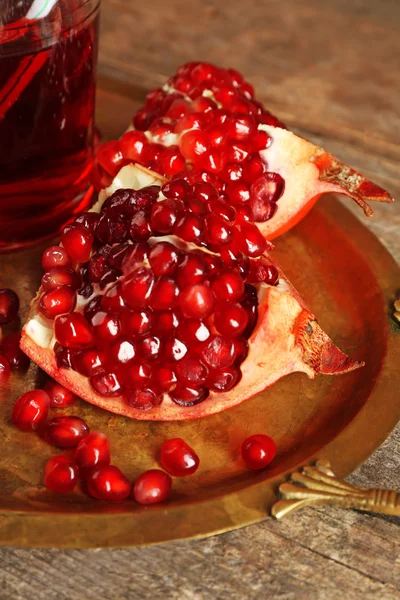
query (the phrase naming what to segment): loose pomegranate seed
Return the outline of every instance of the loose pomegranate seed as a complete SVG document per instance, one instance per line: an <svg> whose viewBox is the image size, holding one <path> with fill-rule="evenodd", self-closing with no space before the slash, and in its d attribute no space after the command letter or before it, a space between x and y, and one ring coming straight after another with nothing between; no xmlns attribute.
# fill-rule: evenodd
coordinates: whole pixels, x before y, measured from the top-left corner
<svg viewBox="0 0 400 600"><path fill-rule="evenodd" d="M71 406L75 404L78 399L76 395L62 385L57 382L53 380L49 380L44 387L44 391L48 394L50 401L50 407L63 408Z"/></svg>
<svg viewBox="0 0 400 600"><path fill-rule="evenodd" d="M0 388L4 387L7 383L10 377L11 371L10 366L7 360L4 356L0 354Z"/></svg>
<svg viewBox="0 0 400 600"><path fill-rule="evenodd" d="M93 349L88 349L74 352L71 359L73 369L82 375L90 377L104 373L105 367L104 369L105 358L103 350Z"/></svg>
<svg viewBox="0 0 400 600"><path fill-rule="evenodd" d="M144 133L140 131L129 131L122 136L120 140L120 147L123 157L130 160L134 162L140 162L143 155L143 151L145 147L148 143L147 139Z"/></svg>
<svg viewBox="0 0 400 600"><path fill-rule="evenodd" d="M17 316L19 309L19 299L17 295L13 290L5 288L6 289L0 289L0 325L9 323L14 320Z"/></svg>
<svg viewBox="0 0 400 600"><path fill-rule="evenodd" d="M170 366L161 366L154 368L154 380L156 383L158 389L162 392L167 392L174 388L177 382L177 378L174 370Z"/></svg>
<svg viewBox="0 0 400 600"><path fill-rule="evenodd" d="M122 330L125 334L134 338L139 338L148 334L152 328L153 318L152 314L147 310L136 312L129 310L124 310L121 314L121 318Z"/></svg>
<svg viewBox="0 0 400 600"><path fill-rule="evenodd" d="M230 337L231 336L236 336L242 334L248 323L248 318L246 310L239 304L232 304L224 302L218 305L214 314L214 319L215 325L220 334Z"/></svg>
<svg viewBox="0 0 400 600"><path fill-rule="evenodd" d="M44 474L44 484L51 491L59 493L69 493L73 491L76 485L78 478L78 470L76 465L73 460L63 455L58 455L50 458L46 464Z"/></svg>
<svg viewBox="0 0 400 600"><path fill-rule="evenodd" d="M198 469L199 463L199 458L195 451L181 438L174 438L166 441L162 444L161 451L161 463L164 469L170 474L177 477L187 476L193 474Z"/></svg>
<svg viewBox="0 0 400 600"><path fill-rule="evenodd" d="M82 478L86 478L87 476L94 467L109 465L110 461L110 445L108 439L104 434L97 432L92 432L85 436L78 444L75 451L74 456L75 461L79 469L79 474Z"/></svg>
<svg viewBox="0 0 400 600"><path fill-rule="evenodd" d="M177 363L176 368L176 373L179 381L190 386L190 385L197 386L205 383L208 375L208 369L195 357L187 355L183 358Z"/></svg>
<svg viewBox="0 0 400 600"><path fill-rule="evenodd" d="M171 233L179 215L178 206L174 200L169 198L153 205L150 218L150 225L153 231L166 234Z"/></svg>
<svg viewBox="0 0 400 600"><path fill-rule="evenodd" d="M159 242L151 250L149 254L149 261L153 271L156 276L173 274L179 262L180 254L176 247L167 242Z"/></svg>
<svg viewBox="0 0 400 600"><path fill-rule="evenodd" d="M84 227L80 224L75 224L67 227L61 237L61 242L70 257L75 261L83 263L89 260L91 250L93 242L93 235Z"/></svg>
<svg viewBox="0 0 400 600"><path fill-rule="evenodd" d="M215 295L218 300L225 300L231 302L235 302L240 301L243 296L245 287L242 277L236 273L228 271L223 271L219 274L218 274L212 283L211 287Z"/></svg>
<svg viewBox="0 0 400 600"><path fill-rule="evenodd" d="M236 227L235 237L238 248L246 255L252 257L258 257L267 249L267 242L257 227L257 226L251 223L242 223Z"/></svg>
<svg viewBox="0 0 400 600"><path fill-rule="evenodd" d="M93 315L90 322L92 326L92 330L96 341L100 345L109 343L115 340L119 337L121 330L120 321L116 315L109 314L103 311L99 311Z"/></svg>
<svg viewBox="0 0 400 600"><path fill-rule="evenodd" d="M147 362L140 360L140 362L132 361L134 362L129 363L124 371L123 378L124 376L124 382L128 388L135 388L139 385L146 384L148 380L153 376L153 370L151 364Z"/></svg>
<svg viewBox="0 0 400 600"><path fill-rule="evenodd" d="M128 390L125 395L126 401L130 406L139 410L146 411L150 410L155 407L160 405L162 401L162 396L158 394L155 390L147 386L142 387L137 387L132 390Z"/></svg>
<svg viewBox="0 0 400 600"><path fill-rule="evenodd" d="M89 494L94 498L103 500L114 501L119 501L128 497L131 493L132 489L132 485L123 473L116 466L102 465L92 470L88 476L86 481Z"/></svg>
<svg viewBox="0 0 400 600"><path fill-rule="evenodd" d="M19 397L14 406L12 414L12 422L14 426L23 431L36 431L44 424L47 419L50 403L49 397L45 391L39 389L24 393L23 395Z"/></svg>
<svg viewBox="0 0 400 600"><path fill-rule="evenodd" d="M2 355L6 358L12 371L25 371L29 368L30 361L29 357L21 350L20 346L21 334L19 333L12 333L4 338L0 347L0 351Z"/></svg>
<svg viewBox="0 0 400 600"><path fill-rule="evenodd" d="M49 271L51 269L55 267L66 267L70 266L70 259L65 249L59 246L50 246L43 252L42 259L42 266L45 271Z"/></svg>
<svg viewBox="0 0 400 600"><path fill-rule="evenodd" d="M58 316L55 321L54 326L54 331L57 341L63 346L69 348L82 348L93 345L94 341L94 338L90 327L83 315L74 311L73 313Z"/></svg>
<svg viewBox="0 0 400 600"><path fill-rule="evenodd" d="M208 317L213 311L215 303L215 297L213 292L207 285L199 283L197 284L188 286L181 291L179 298L179 305L182 312L186 317L193 318L198 318L200 319Z"/></svg>
<svg viewBox="0 0 400 600"><path fill-rule="evenodd" d="M60 286L67 286L76 291L81 285L81 279L78 273L74 270L70 268L63 266L58 266L53 268L52 268L43 275L41 282L42 287L47 291L54 289Z"/></svg>
<svg viewBox="0 0 400 600"><path fill-rule="evenodd" d="M177 178L171 181L167 182L161 189L161 190L165 197L172 199L179 199L184 200L189 193L191 189L191 187L189 183L183 179Z"/></svg>
<svg viewBox="0 0 400 600"><path fill-rule="evenodd" d="M243 443L241 450L242 457L247 467L254 470L263 469L272 461L276 454L276 445L272 438L266 435L261 434L257 434L247 438Z"/></svg>
<svg viewBox="0 0 400 600"><path fill-rule="evenodd" d="M106 364L110 366L111 369L116 369L119 367L123 367L133 359L136 355L136 350L134 344L130 340L126 339L119 339L112 344L107 350L106 355Z"/></svg>
<svg viewBox="0 0 400 600"><path fill-rule="evenodd" d="M39 310L46 318L53 319L59 315L72 312L74 310L76 303L76 294L70 287L64 286L59 286L59 287L46 292L41 296L39 304Z"/></svg>
<svg viewBox="0 0 400 600"><path fill-rule="evenodd" d="M203 224L202 220L200 216L193 213L188 213L177 220L177 221L173 229L173 233L184 240L193 243L198 244L201 242L203 230Z"/></svg>
<svg viewBox="0 0 400 600"><path fill-rule="evenodd" d="M78 417L70 416L65 416L63 417L56 417L48 421L44 427L43 432L44 437L48 443L57 447L66 448L71 448L77 446L80 441L89 433L89 428L85 422Z"/></svg>
<svg viewBox="0 0 400 600"><path fill-rule="evenodd" d="M133 496L136 501L143 505L155 504L166 500L171 491L172 485L172 479L168 474L160 470L150 470L145 472L136 479L133 489Z"/></svg>
<svg viewBox="0 0 400 600"><path fill-rule="evenodd" d="M226 368L211 372L207 380L207 387L211 390L219 393L228 391L236 386L241 377L241 373L239 369L233 366L231 367L226 367Z"/></svg>
<svg viewBox="0 0 400 600"><path fill-rule="evenodd" d="M224 218L216 214L210 214L205 217L205 223L204 236L206 241L210 244L214 246L219 246L228 244L232 241L233 237L233 232L231 227Z"/></svg>
<svg viewBox="0 0 400 600"><path fill-rule="evenodd" d="M103 396L110 397L117 396L121 394L123 390L122 386L119 379L115 373L99 373L101 374L94 375L91 379L91 384L96 392Z"/></svg>
<svg viewBox="0 0 400 600"><path fill-rule="evenodd" d="M209 391L205 388L196 388L188 387L178 382L174 389L169 392L169 395L173 401L175 403L183 407L190 407L198 404L204 401L209 395Z"/></svg>
<svg viewBox="0 0 400 600"><path fill-rule="evenodd" d="M178 286L173 278L166 276L160 276L155 285L154 290L150 304L153 310L170 310L176 306L179 294L179 290Z"/></svg>
<svg viewBox="0 0 400 600"><path fill-rule="evenodd" d="M143 340L140 344L138 353L146 359L149 360L154 360L158 357L161 345L160 339L155 336L149 336Z"/></svg>
<svg viewBox="0 0 400 600"><path fill-rule="evenodd" d="M201 350L201 357L207 365L213 369L222 369L230 366L234 363L235 357L235 346L232 340L219 336L212 336L210 339L203 343Z"/></svg>
<svg viewBox="0 0 400 600"><path fill-rule="evenodd" d="M122 289L124 298L129 306L134 309L139 309L144 307L148 304L152 294L155 280L152 270L142 266L132 273L123 283Z"/></svg>

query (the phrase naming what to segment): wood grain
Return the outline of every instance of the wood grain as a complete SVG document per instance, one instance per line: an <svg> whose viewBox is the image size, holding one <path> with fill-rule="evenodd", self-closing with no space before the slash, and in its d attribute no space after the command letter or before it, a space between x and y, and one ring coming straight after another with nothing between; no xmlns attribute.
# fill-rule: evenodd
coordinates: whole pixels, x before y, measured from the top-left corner
<svg viewBox="0 0 400 600"><path fill-rule="evenodd" d="M295 130L324 146L392 191L399 199L398 162L400 155L400 115L398 105L400 84L399 55L400 5L397 0L332 0L328 4L315 0L258 1L180 0L137 2L130 0L103 0L100 72L134 83L140 97L148 87L158 84L181 63L195 58L238 67L256 86L260 98ZM286 600L375 599L392 600L400 597L400 519L375 517L352 511L318 508L305 510L280 523L268 519L264 523L209 539L179 542L144 549L75 551L0 549L0 600L103 600L128 600L137 598L187 600L272 598ZM374 454L349 480L363 486L382 486L400 488L400 425ZM367 223L400 262L400 207L376 206L376 218Z"/></svg>

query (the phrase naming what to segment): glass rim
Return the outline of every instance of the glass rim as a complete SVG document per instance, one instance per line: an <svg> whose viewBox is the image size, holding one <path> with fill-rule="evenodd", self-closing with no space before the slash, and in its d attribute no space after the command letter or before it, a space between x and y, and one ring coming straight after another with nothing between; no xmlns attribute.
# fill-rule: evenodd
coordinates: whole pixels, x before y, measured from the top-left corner
<svg viewBox="0 0 400 600"><path fill-rule="evenodd" d="M36 26L39 21L44 21L50 24L53 19L50 15L51 13L45 17L38 19L28 20L23 17L20 19L7 25L0 25L0 34L5 31L10 32L17 32L23 29L26 31ZM101 0L83 0L80 5L74 8L63 13L63 17L76 13L80 10L84 9L88 4L94 4L92 11L84 17L85 20L93 14L100 6ZM0 46L3 43L0 36ZM7 43L7 40L4 42ZM65 28L61 29L64 30Z"/></svg>

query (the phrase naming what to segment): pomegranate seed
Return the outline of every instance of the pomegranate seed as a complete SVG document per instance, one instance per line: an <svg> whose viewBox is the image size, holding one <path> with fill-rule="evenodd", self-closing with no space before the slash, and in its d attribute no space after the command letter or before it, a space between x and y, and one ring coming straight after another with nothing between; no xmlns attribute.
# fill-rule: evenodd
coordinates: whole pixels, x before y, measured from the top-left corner
<svg viewBox="0 0 400 600"><path fill-rule="evenodd" d="M220 258L216 256L208 254L205 254L203 257L207 265L209 275L214 275L220 272L223 267L223 264Z"/></svg>
<svg viewBox="0 0 400 600"><path fill-rule="evenodd" d="M39 304L39 310L46 318L53 319L59 315L72 312L74 310L76 303L76 294L70 287L64 286L59 286L59 287L46 292L41 296Z"/></svg>
<svg viewBox="0 0 400 600"><path fill-rule="evenodd" d="M186 355L182 360L180 360L176 366L176 373L179 381L185 384L190 385L196 386L205 383L208 375L208 370L197 358L190 356Z"/></svg>
<svg viewBox="0 0 400 600"><path fill-rule="evenodd" d="M215 303L215 297L213 291L206 285L200 283L188 286L181 291L179 298L179 305L182 312L186 317L202 319L208 317L213 311Z"/></svg>
<svg viewBox="0 0 400 600"><path fill-rule="evenodd" d="M159 503L167 499L171 491L172 485L172 479L168 474L160 470L150 470L145 472L136 479L133 489L133 497L138 503L146 505Z"/></svg>
<svg viewBox="0 0 400 600"><path fill-rule="evenodd" d="M54 348L55 357L57 366L59 369L64 368L72 368L72 361L71 363L72 356L71 352L68 348L64 348L56 342Z"/></svg>
<svg viewBox="0 0 400 600"><path fill-rule="evenodd" d="M250 156L243 164L242 162L243 170L243 177L246 182L250 184L260 177L263 173L265 169L266 165L257 154L255 154Z"/></svg>
<svg viewBox="0 0 400 600"><path fill-rule="evenodd" d="M204 153L201 157L200 162L201 167L208 171L212 173L219 173L224 166L226 161L223 152L216 148L211 148Z"/></svg>
<svg viewBox="0 0 400 600"><path fill-rule="evenodd" d="M245 160L249 155L249 146L247 141L233 140L228 140L225 145L224 149L225 163L239 163Z"/></svg>
<svg viewBox="0 0 400 600"><path fill-rule="evenodd" d="M106 360L107 365L110 365L111 368L116 369L119 367L124 367L128 363L135 357L136 353L135 347L132 342L126 339L120 339L115 342L107 349Z"/></svg>
<svg viewBox="0 0 400 600"><path fill-rule="evenodd" d="M153 273L149 268L141 267L132 273L123 283L122 289L124 298L127 303L131 308L138 309L142 308L149 303L152 293L155 279Z"/></svg>
<svg viewBox="0 0 400 600"><path fill-rule="evenodd" d="M43 252L42 259L42 266L45 271L49 271L51 269L55 267L65 267L70 266L70 259L65 249L59 246L50 246Z"/></svg>
<svg viewBox="0 0 400 600"><path fill-rule="evenodd" d="M197 157L207 151L207 137L205 133L199 130L192 130L183 134L180 140L180 149L183 156L188 160L192 162L196 161Z"/></svg>
<svg viewBox="0 0 400 600"><path fill-rule="evenodd" d="M160 163L161 165L161 170L163 174L170 177L176 174L185 168L185 160L181 154L178 146L173 145L167 148L165 148L161 155Z"/></svg>
<svg viewBox="0 0 400 600"><path fill-rule="evenodd" d="M72 358L72 363L73 369L82 375L90 377L104 373L104 365L105 359L103 351L94 349L89 349L87 350L83 350L73 353Z"/></svg>
<svg viewBox="0 0 400 600"><path fill-rule="evenodd" d="M144 358L148 360L154 360L158 357L160 349L161 343L159 338L155 336L149 336L143 340L140 344L139 353Z"/></svg>
<svg viewBox="0 0 400 600"><path fill-rule="evenodd" d="M230 202L235 206L240 206L247 202L250 198L250 192L249 187L244 181L240 180L234 180L228 182L226 186L226 193L228 197Z"/></svg>
<svg viewBox="0 0 400 600"><path fill-rule="evenodd" d="M227 337L240 335L245 330L248 323L247 311L239 304L231 304L224 302L218 305L214 314L214 323L219 333Z"/></svg>
<svg viewBox="0 0 400 600"><path fill-rule="evenodd" d="M98 295L93 298L85 305L84 310L84 316L87 321L91 321L92 317L100 310L102 302L102 296Z"/></svg>
<svg viewBox="0 0 400 600"><path fill-rule="evenodd" d="M11 371L25 371L29 368L30 361L29 357L21 350L20 345L21 336L20 333L12 333L6 336L2 342L0 349L1 354L5 357L9 364Z"/></svg>
<svg viewBox="0 0 400 600"><path fill-rule="evenodd" d="M256 122L254 118L247 114L237 114L231 117L228 121L228 126L227 128L229 137L230 137L236 140L244 140L254 135L256 131L257 126Z"/></svg>
<svg viewBox="0 0 400 600"><path fill-rule="evenodd" d="M145 211L138 211L132 218L130 225L130 235L134 241L146 241L150 237L152 232L151 229L148 216Z"/></svg>
<svg viewBox="0 0 400 600"><path fill-rule="evenodd" d="M193 474L198 469L199 463L199 458L195 451L181 438L174 438L166 441L162 444L161 451L161 463L164 469L170 474L177 477L187 476Z"/></svg>
<svg viewBox="0 0 400 600"><path fill-rule="evenodd" d="M4 356L0 354L0 389L6 385L10 377L11 371L10 366L7 360Z"/></svg>
<svg viewBox="0 0 400 600"><path fill-rule="evenodd" d="M90 322L92 326L93 334L98 344L106 344L115 340L119 337L121 330L120 322L117 316L100 311L93 315Z"/></svg>
<svg viewBox="0 0 400 600"><path fill-rule="evenodd" d="M217 101L221 103L224 107L228 105L236 98L237 93L234 88L222 85L218 88L214 90L214 95Z"/></svg>
<svg viewBox="0 0 400 600"><path fill-rule="evenodd" d="M154 373L154 380L156 383L158 389L162 392L167 392L174 388L177 382L177 378L174 371L171 367L167 366L156 366Z"/></svg>
<svg viewBox="0 0 400 600"><path fill-rule="evenodd" d="M248 321L248 326L243 333L243 337L249 338L255 327L257 323L258 317L258 302L257 291L251 284L245 284L245 293L244 297L241 302L242 307L247 311Z"/></svg>
<svg viewBox="0 0 400 600"><path fill-rule="evenodd" d="M248 222L253 222L254 220L254 216L252 211L249 205L242 205L244 206L237 207L236 210L236 219L235 224L237 225Z"/></svg>
<svg viewBox="0 0 400 600"><path fill-rule="evenodd" d="M211 203L208 207L208 209L211 214L211 216L215 216L222 219L226 222L234 222L236 217L236 209L225 201L219 200L220 201L215 201Z"/></svg>
<svg viewBox="0 0 400 600"><path fill-rule="evenodd" d="M119 282L108 289L101 299L100 306L103 310L109 312L118 314L125 306L125 302L122 293L122 287Z"/></svg>
<svg viewBox="0 0 400 600"><path fill-rule="evenodd" d="M89 433L89 428L85 422L81 418L73 416L65 416L61 417L55 417L47 422L43 430L44 437L48 443L57 447L66 448L71 448L77 446L80 441Z"/></svg>
<svg viewBox="0 0 400 600"><path fill-rule="evenodd" d="M214 201L218 199L218 193L215 187L209 183L203 182L196 182L193 188L193 196L197 199L205 203Z"/></svg>
<svg viewBox="0 0 400 600"><path fill-rule="evenodd" d="M232 68L228 68L227 71L229 74L233 83L239 86L244 83L244 79L242 75L236 70Z"/></svg>
<svg viewBox="0 0 400 600"><path fill-rule="evenodd" d="M94 233L97 224L99 220L99 216L97 213L91 212L86 212L81 214L75 219L75 223L79 223L92 233Z"/></svg>
<svg viewBox="0 0 400 600"><path fill-rule="evenodd" d="M205 115L198 113L196 114L189 114L180 119L177 124L175 128L175 133L181 133L190 130L198 130L202 128L205 122Z"/></svg>
<svg viewBox="0 0 400 600"><path fill-rule="evenodd" d="M209 393L207 389L203 388L197 388L187 387L179 382L172 391L168 392L173 402L183 407L190 407L198 404L204 401L208 397Z"/></svg>
<svg viewBox="0 0 400 600"><path fill-rule="evenodd" d="M168 275L174 273L179 261L180 255L176 247L167 242L159 242L151 250L149 254L149 262L154 273L157 277L161 275Z"/></svg>
<svg viewBox="0 0 400 600"><path fill-rule="evenodd" d="M248 282L255 283L259 283L264 282L270 285L276 285L279 281L279 274L277 268L273 265L266 263L261 260L256 261L251 261L251 264L249 274L247 278Z"/></svg>
<svg viewBox="0 0 400 600"><path fill-rule="evenodd" d="M182 340L186 345L192 345L201 342L206 341L210 337L211 333L207 326L202 321L194 319L185 319L179 326L177 332L178 338Z"/></svg>
<svg viewBox="0 0 400 600"><path fill-rule="evenodd" d="M235 357L235 346L232 340L219 336L212 336L210 339L203 343L201 350L201 358L207 365L213 369L222 369L230 366L234 363Z"/></svg>
<svg viewBox="0 0 400 600"><path fill-rule="evenodd" d="M276 213L276 203L282 195L284 191L285 183L283 179L279 174L267 172L265 173L254 182L251 187L251 197L249 203L252 209L254 216L256 222L264 222L271 218Z"/></svg>
<svg viewBox="0 0 400 600"><path fill-rule="evenodd" d="M269 147L272 142L272 138L264 131L258 130L252 140L252 147L253 151L260 151L265 149ZM256 118L260 122L262 115Z"/></svg>
<svg viewBox="0 0 400 600"><path fill-rule="evenodd" d="M132 407L144 411L148 411L160 405L162 401L162 396L158 394L155 390L150 387L146 385L143 387L136 387L135 389L127 391L125 396L126 402Z"/></svg>
<svg viewBox="0 0 400 600"><path fill-rule="evenodd" d="M43 275L41 282L42 287L46 290L51 290L56 288L60 286L67 286L76 291L81 285L81 280L77 272L71 268L65 267L53 267Z"/></svg>
<svg viewBox="0 0 400 600"><path fill-rule="evenodd" d="M129 131L122 136L120 140L120 147L123 157L130 160L134 162L140 162L143 155L144 148L148 145L147 139L144 133L140 131Z"/></svg>
<svg viewBox="0 0 400 600"><path fill-rule="evenodd" d="M110 266L118 270L122 270L122 265L127 254L131 246L129 243L122 243L112 247L108 259Z"/></svg>
<svg viewBox="0 0 400 600"><path fill-rule="evenodd" d="M123 390L122 386L116 374L114 373L101 373L91 377L91 384L95 391L101 395L109 397L116 396L120 395Z"/></svg>
<svg viewBox="0 0 400 600"><path fill-rule="evenodd" d="M241 452L243 460L248 468L255 470L263 469L272 461L276 454L276 445L272 438L266 435L261 434L257 434L247 438L242 445Z"/></svg>
<svg viewBox="0 0 400 600"><path fill-rule="evenodd" d="M78 399L76 395L62 385L57 382L53 380L49 380L44 387L44 391L46 392L49 397L50 401L50 407L63 408L71 406L75 404Z"/></svg>
<svg viewBox="0 0 400 600"><path fill-rule="evenodd" d="M134 338L142 337L148 334L152 327L152 315L149 311L143 310L139 312L134 312L130 310L124 310L121 314L121 318L122 330L125 334Z"/></svg>
<svg viewBox="0 0 400 600"><path fill-rule="evenodd" d="M50 403L49 397L45 391L37 389L32 391L27 392L18 398L14 406L12 414L12 421L13 425L22 431L36 431L44 424L47 419Z"/></svg>
<svg viewBox="0 0 400 600"><path fill-rule="evenodd" d="M0 325L9 323L14 320L17 316L19 309L19 299L17 295L13 290L5 288L6 289L0 289Z"/></svg>
<svg viewBox="0 0 400 600"><path fill-rule="evenodd" d="M229 244L233 238L233 232L230 226L224 218L215 214L210 214L205 217L205 223L204 236L206 241L213 246L217 246Z"/></svg>
<svg viewBox="0 0 400 600"><path fill-rule="evenodd" d="M254 94L255 95L253 86L247 82L245 82L240 85L240 88L243 94L250 100L254 98Z"/></svg>
<svg viewBox="0 0 400 600"><path fill-rule="evenodd" d="M153 231L166 234L171 233L178 217L178 208L176 203L172 198L158 202L153 205L150 218L150 225Z"/></svg>
<svg viewBox="0 0 400 600"><path fill-rule="evenodd" d="M180 360L185 356L187 352L187 348L185 344L176 338L172 338L165 341L163 345L162 350L163 358L168 362L174 363Z"/></svg>
<svg viewBox="0 0 400 600"><path fill-rule="evenodd" d="M154 114L145 110L146 109L140 109L135 115L133 119L133 124L136 130L142 131L146 131L151 125L154 118Z"/></svg>
<svg viewBox="0 0 400 600"><path fill-rule="evenodd" d="M191 188L188 182L183 179L177 178L168 182L161 188L162 193L168 198L173 199L184 199L189 193Z"/></svg>
<svg viewBox="0 0 400 600"><path fill-rule="evenodd" d="M174 330L178 327L179 323L179 317L177 311L168 310L157 312L154 316L154 321L153 330L156 335L162 338L165 338L173 335Z"/></svg>
<svg viewBox="0 0 400 600"><path fill-rule="evenodd" d="M250 261L249 257L245 255L237 249L236 245L233 244L222 247L220 251L221 256L226 267L231 267L233 271L237 273L242 279L246 278L249 271L250 265Z"/></svg>
<svg viewBox="0 0 400 600"><path fill-rule="evenodd" d="M97 161L100 165L109 175L114 176L117 172L122 164L124 158L121 149L120 145L118 141L109 141L102 145L97 151Z"/></svg>
<svg viewBox="0 0 400 600"><path fill-rule="evenodd" d="M188 114L190 106L188 102L184 100L178 99L173 102L167 112L167 116L168 116L172 119L180 120L184 116Z"/></svg>
<svg viewBox="0 0 400 600"><path fill-rule="evenodd" d="M239 365L244 361L248 354L249 349L249 345L247 341L247 340L242 337L239 337L234 339L235 351L235 365Z"/></svg>
<svg viewBox="0 0 400 600"><path fill-rule="evenodd" d="M193 213L199 215L205 215L207 211L204 203L194 198L188 198L185 203L188 210Z"/></svg>
<svg viewBox="0 0 400 600"><path fill-rule="evenodd" d="M94 467L109 465L110 461L110 447L108 439L104 434L97 432L92 432L85 436L77 445L74 455L75 461L79 469L79 473L82 478L86 478L86 477Z"/></svg>
<svg viewBox="0 0 400 600"><path fill-rule="evenodd" d="M178 285L182 288L186 286L202 282L205 278L207 271L207 266L202 254L186 254L178 267L176 277Z"/></svg>
<svg viewBox="0 0 400 600"><path fill-rule="evenodd" d="M140 242L129 246L126 255L123 260L122 265L122 270L124 274L130 274L132 270L134 270L140 265L147 259L150 248L146 242Z"/></svg>
<svg viewBox="0 0 400 600"><path fill-rule="evenodd" d="M218 300L224 300L232 302L240 301L244 293L244 283L242 278L236 273L228 271L221 271L212 282L211 287L215 295Z"/></svg>
<svg viewBox="0 0 400 600"><path fill-rule="evenodd" d="M233 366L211 372L208 378L207 383L207 387L212 391L219 393L228 391L235 387L241 377L241 373L239 369Z"/></svg>
<svg viewBox="0 0 400 600"><path fill-rule="evenodd" d="M193 213L189 213L181 217L176 223L173 229L173 233L184 240L193 243L198 244L201 242L203 229L203 224L202 220L200 216Z"/></svg>
<svg viewBox="0 0 400 600"><path fill-rule="evenodd" d="M132 362L128 364L124 373L124 382L126 383L127 387L134 388L143 384L144 384L152 377L153 371L151 364L147 362L140 360L140 362Z"/></svg>
<svg viewBox="0 0 400 600"><path fill-rule="evenodd" d="M86 481L89 494L94 498L102 500L113 501L119 501L128 497L131 493L132 489L132 485L123 473L116 466L102 465L92 470L88 476Z"/></svg>
<svg viewBox="0 0 400 600"><path fill-rule="evenodd" d="M154 288L154 292L150 303L153 310L168 310L173 308L176 306L179 294L179 289L174 279L166 276L161 276L157 281Z"/></svg>
<svg viewBox="0 0 400 600"><path fill-rule="evenodd" d="M99 282L100 280L109 269L108 258L107 256L103 256L96 253L90 259L88 265L88 274L90 282Z"/></svg>
<svg viewBox="0 0 400 600"><path fill-rule="evenodd" d="M236 227L236 233L235 237L238 248L246 255L254 258L259 256L267 249L267 242L257 227L257 226L252 223L242 223Z"/></svg>
<svg viewBox="0 0 400 600"><path fill-rule="evenodd" d="M52 456L47 462L44 471L44 484L51 491L59 493L69 493L73 491L76 485L78 478L78 470L76 465L73 460L63 455Z"/></svg>
<svg viewBox="0 0 400 600"><path fill-rule="evenodd" d="M216 148L224 147L223 146L226 140L227 134L226 129L221 126L214 126L207 129L207 134L208 140L210 145Z"/></svg>
<svg viewBox="0 0 400 600"><path fill-rule="evenodd" d="M68 314L56 317L54 325L54 331L57 341L63 346L69 348L82 348L93 345L94 339L91 329L89 325L82 314L75 312Z"/></svg>
<svg viewBox="0 0 400 600"><path fill-rule="evenodd" d="M61 242L70 257L75 261L83 263L89 260L91 250L93 241L93 235L84 227L80 224L75 224L68 227L61 236Z"/></svg>

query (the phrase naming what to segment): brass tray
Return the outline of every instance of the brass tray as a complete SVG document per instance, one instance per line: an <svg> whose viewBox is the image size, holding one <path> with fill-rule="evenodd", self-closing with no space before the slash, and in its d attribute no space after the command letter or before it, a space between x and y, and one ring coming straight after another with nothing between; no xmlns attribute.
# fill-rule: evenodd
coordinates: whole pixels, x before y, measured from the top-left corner
<svg viewBox="0 0 400 600"><path fill-rule="evenodd" d="M10 425L10 414L14 400L24 391L41 382L42 375L33 364L26 376L14 376L0 395L0 545L53 547L117 547L149 544L182 538L206 536L236 528L265 519L276 499L278 487L295 470L318 459L329 462L337 476L346 476L371 454L384 440L400 418L400 393L399 328L391 318L391 306L400 283L400 269L379 241L333 197L325 197L301 224L276 242L276 256L324 328L337 344L353 357L367 362L365 367L351 374L335 377L319 377L311 382L303 373L288 376L260 395L231 410L199 421L160 423L137 422L110 414L83 402L65 412L83 417L93 430L101 430L110 436L113 460L132 480L145 469L157 467L157 450L166 438L179 436L188 441L200 454L201 466L194 476L174 480L172 496L168 502L147 509L129 501L111 505L90 499L80 491L68 496L52 494L41 485L44 463L57 450L45 444L38 436L20 433ZM143 92L102 79L98 96L98 125L107 138L118 136L126 125ZM12 287L20 293L22 320L40 281L40 256L42 247L26 252L0 256L0 285ZM247 435L261 432L271 435L277 441L278 455L269 468L260 472L249 472L240 460L240 444Z"/></svg>

